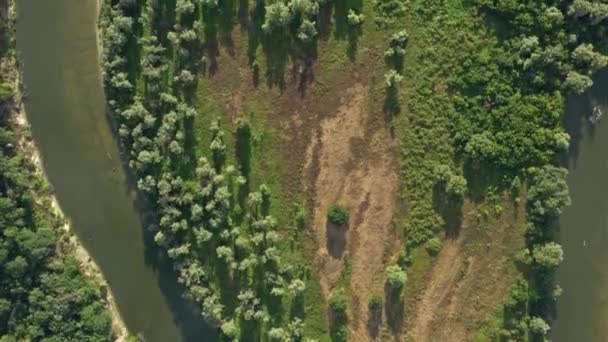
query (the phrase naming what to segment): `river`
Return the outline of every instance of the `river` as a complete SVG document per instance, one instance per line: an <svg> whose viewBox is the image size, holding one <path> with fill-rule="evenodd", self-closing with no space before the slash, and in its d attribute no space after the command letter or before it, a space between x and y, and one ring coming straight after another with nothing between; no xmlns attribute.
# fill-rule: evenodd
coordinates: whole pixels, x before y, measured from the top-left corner
<svg viewBox="0 0 608 342"><path fill-rule="evenodd" d="M564 292L557 304L557 318L553 325L552 342L579 342L608 341L608 69L596 76L594 87L584 95L571 97L568 102L565 118L565 125L572 138L571 147L566 163L570 171L568 181L573 205L565 209L560 219L560 239L564 249L565 259L558 271L557 279ZM602 120L593 127L586 118L594 105L600 105L604 114Z"/></svg>
<svg viewBox="0 0 608 342"><path fill-rule="evenodd" d="M74 231L100 267L116 299L120 311L131 333L144 335L147 342L199 341L211 340L210 330L197 313L193 312L190 304L181 299L175 276L161 259L145 231L119 155L118 147L105 113L105 101L101 83L96 34L96 0L17 0L18 15L17 32L18 49L24 72L24 81L28 94L25 105L34 140L41 153L44 168L62 209L70 220Z"/></svg>

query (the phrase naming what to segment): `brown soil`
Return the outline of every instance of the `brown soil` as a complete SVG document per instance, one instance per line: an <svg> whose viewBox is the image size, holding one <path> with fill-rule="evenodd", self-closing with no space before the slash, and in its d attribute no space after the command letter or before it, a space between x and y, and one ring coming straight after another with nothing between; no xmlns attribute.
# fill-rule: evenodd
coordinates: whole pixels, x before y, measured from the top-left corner
<svg viewBox="0 0 608 342"><path fill-rule="evenodd" d="M455 309L454 304L451 300L454 290L457 285L460 271L463 265L463 258L460 248L460 239L451 239L446 241L434 265L429 277L430 279L420 301L417 306L414 323L409 334L413 341L430 341L430 324L438 311L447 307L451 307L452 311ZM457 341L464 341L461 329L452 330L452 335L448 337L448 340Z"/></svg>
<svg viewBox="0 0 608 342"><path fill-rule="evenodd" d="M349 341L365 341L369 339L367 329L368 312L367 304L374 291L382 292L382 277L386 262L385 251L392 248L396 239L392 225L398 186L398 177L393 150L394 145L388 132L382 128L370 134L367 106L369 89L360 84L356 84L345 92L335 116L323 120L311 140L307 153L307 164L305 170L314 185L313 214L312 229L317 239L321 286L326 299L337 283L343 270L346 252L352 266L348 287L350 300ZM336 202L349 208L350 217L347 230L327 224L326 216L329 207Z"/></svg>
<svg viewBox="0 0 608 342"><path fill-rule="evenodd" d="M514 256L524 245L522 230L524 226L525 214L525 207L506 200L501 204L505 209L501 214L479 222L477 213L482 210L481 205L465 204L464 208L463 223L459 234L456 238L446 240L427 278L427 283L414 311L412 320L407 328L408 340L415 341L451 341L458 342L471 340L480 327L501 305L518 274L513 261Z"/></svg>

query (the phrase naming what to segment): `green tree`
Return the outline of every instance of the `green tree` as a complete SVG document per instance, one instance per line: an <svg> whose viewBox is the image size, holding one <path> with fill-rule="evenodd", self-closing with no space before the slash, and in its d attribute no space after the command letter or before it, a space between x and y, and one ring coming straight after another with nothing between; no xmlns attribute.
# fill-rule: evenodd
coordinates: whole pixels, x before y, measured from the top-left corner
<svg viewBox="0 0 608 342"><path fill-rule="evenodd" d="M338 204L334 204L329 208L327 216L328 221L333 224L339 226L343 226L347 224L349 219L349 213L347 208Z"/></svg>
<svg viewBox="0 0 608 342"><path fill-rule="evenodd" d="M570 71L567 76L563 84L564 88L576 94L581 94L585 92L589 88L594 84L591 78L585 75L580 74L575 71Z"/></svg>
<svg viewBox="0 0 608 342"><path fill-rule="evenodd" d="M407 280L407 275L405 271L398 265L392 265L388 266L385 272L386 282L389 287L393 289L401 289L404 287Z"/></svg>
<svg viewBox="0 0 608 342"><path fill-rule="evenodd" d="M532 219L536 221L541 221L547 218L553 218L559 215L564 207L569 205L571 202L566 181L568 171L566 169L550 165L546 165L539 169L533 177L531 183L528 193L527 198L528 209Z"/></svg>
<svg viewBox="0 0 608 342"><path fill-rule="evenodd" d="M532 317L529 322L529 327L532 332L536 334L543 335L547 335L548 331L549 332L550 328L549 324L545 322L542 318L538 317Z"/></svg>
<svg viewBox="0 0 608 342"><path fill-rule="evenodd" d="M535 262L537 264L544 269L553 269L557 267L563 260L563 251L561 245L554 242L550 242L545 244L539 245L535 245L533 248L532 255Z"/></svg>

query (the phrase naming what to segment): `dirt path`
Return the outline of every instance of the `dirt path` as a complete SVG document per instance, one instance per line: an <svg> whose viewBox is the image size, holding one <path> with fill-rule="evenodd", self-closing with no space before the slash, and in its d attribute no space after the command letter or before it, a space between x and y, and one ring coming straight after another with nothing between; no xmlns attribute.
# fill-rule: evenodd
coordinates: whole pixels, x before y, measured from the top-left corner
<svg viewBox="0 0 608 342"><path fill-rule="evenodd" d="M446 310L450 307L454 312L455 306L451 301L451 295L458 285L458 280L463 277L461 271L463 264L463 257L460 250L460 238L455 239L450 239L446 241L434 265L429 277L429 280L420 300L417 305L414 321L409 332L409 336L412 341L429 341L431 324L437 313L442 310ZM464 331L456 328L446 341L464 341Z"/></svg>
<svg viewBox="0 0 608 342"><path fill-rule="evenodd" d="M345 93L335 116L324 120L312 138L308 150L306 171L313 181L314 189L313 227L319 247L320 283L324 294L327 298L341 276L346 251L352 267L348 288L350 297L349 320L349 341L368 341L367 324L367 303L374 291L382 292L382 277L385 266L386 252L395 245L396 238L392 228L392 221L398 186L397 168L392 151L393 143L387 131L380 129L372 134L368 132L368 89L358 83ZM326 216L328 208L336 202L348 207L350 215L348 231L327 224Z"/></svg>

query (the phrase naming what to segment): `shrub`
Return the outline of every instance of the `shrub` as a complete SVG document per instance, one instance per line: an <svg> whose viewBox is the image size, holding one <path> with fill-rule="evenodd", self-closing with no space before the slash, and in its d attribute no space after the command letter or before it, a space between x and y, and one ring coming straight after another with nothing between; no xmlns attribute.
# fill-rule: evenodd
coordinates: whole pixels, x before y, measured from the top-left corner
<svg viewBox="0 0 608 342"><path fill-rule="evenodd" d="M554 242L550 242L543 245L538 245L534 246L532 253L533 258L536 263L541 267L545 269L552 269L558 266L563 260L563 251L561 245Z"/></svg>
<svg viewBox="0 0 608 342"><path fill-rule="evenodd" d="M433 237L425 244L425 248L428 253L432 256L436 256L438 254L442 247L442 242L439 238L435 237Z"/></svg>
<svg viewBox="0 0 608 342"><path fill-rule="evenodd" d="M334 314L341 315L345 315L347 308L347 297L344 289L340 288L341 289L334 290L331 295L329 301L329 305Z"/></svg>
<svg viewBox="0 0 608 342"><path fill-rule="evenodd" d="M532 179L531 185L528 194L528 200L529 212L533 220L540 222L544 219L558 216L564 207L570 204L570 200L566 178L568 172L566 169L548 165L540 169Z"/></svg>
<svg viewBox="0 0 608 342"><path fill-rule="evenodd" d="M342 226L347 224L349 219L349 214L348 209L340 205L336 204L335 204L330 207L330 208L327 215L328 221L333 224L338 226Z"/></svg>
<svg viewBox="0 0 608 342"><path fill-rule="evenodd" d="M550 327L542 318L538 317L534 317L530 319L529 326L530 330L534 333L542 335L546 335L550 329Z"/></svg>
<svg viewBox="0 0 608 342"><path fill-rule="evenodd" d="M298 229L302 229L304 227L306 219L306 212L304 208L300 206L297 210L295 214L295 219L294 217L295 224Z"/></svg>
<svg viewBox="0 0 608 342"><path fill-rule="evenodd" d="M368 305L368 309L371 311L377 311L382 309L383 305L383 300L382 296L378 294L374 294L370 299Z"/></svg>
<svg viewBox="0 0 608 342"><path fill-rule="evenodd" d="M361 14L357 14L353 9L350 9L347 17L349 25L353 26L357 26L361 25L364 21L365 17L361 12Z"/></svg>
<svg viewBox="0 0 608 342"><path fill-rule="evenodd" d="M9 101L13 96L14 92L13 86L9 83L5 82L0 84L0 101L5 102L5 101Z"/></svg>
<svg viewBox="0 0 608 342"><path fill-rule="evenodd" d="M385 274L386 278L386 282L389 287L393 289L402 289L405 284L407 280L407 275L405 271L398 265L392 265L387 267Z"/></svg>

